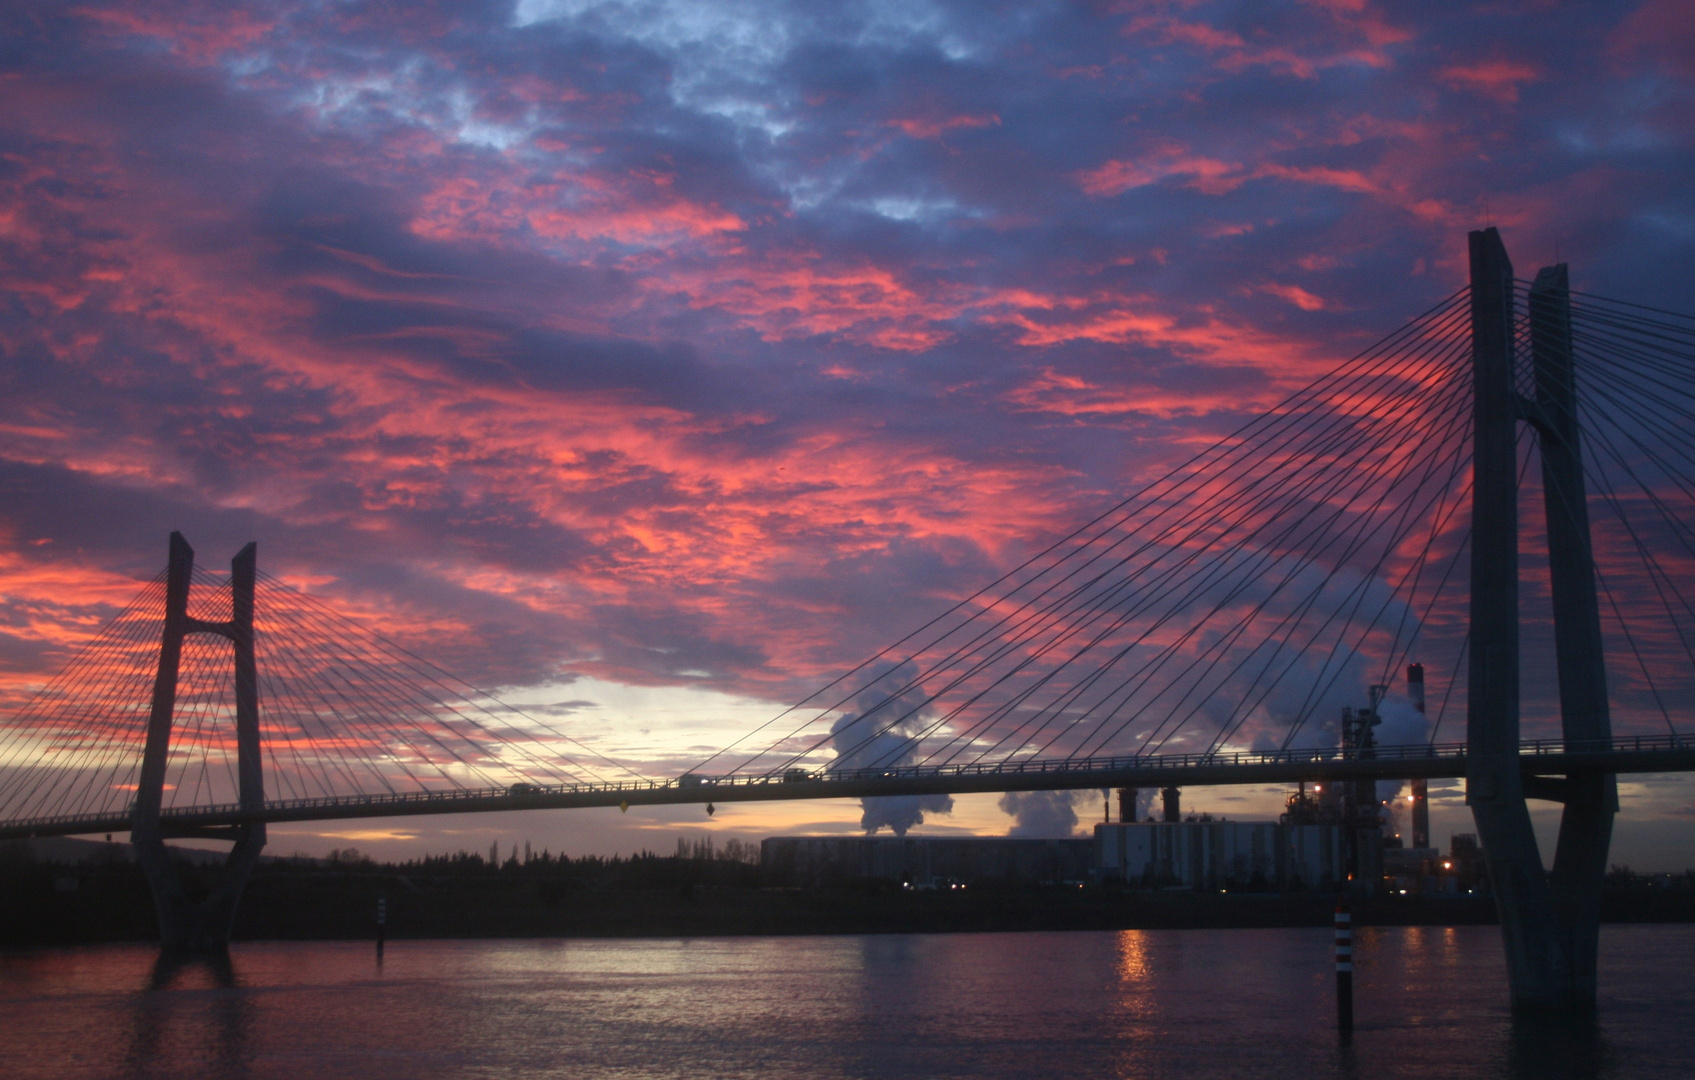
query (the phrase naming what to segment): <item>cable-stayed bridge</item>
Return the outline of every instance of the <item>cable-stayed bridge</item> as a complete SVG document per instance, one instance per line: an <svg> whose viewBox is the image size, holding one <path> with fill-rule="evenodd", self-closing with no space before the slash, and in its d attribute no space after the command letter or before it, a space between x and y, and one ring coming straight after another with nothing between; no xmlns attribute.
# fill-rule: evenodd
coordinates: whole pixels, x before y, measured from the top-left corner
<svg viewBox="0 0 1695 1080"><path fill-rule="evenodd" d="M972 594L943 599L937 617L679 776L645 777L556 724L511 708L258 568L251 545L224 576L196 567L189 545L174 535L168 568L0 730L0 837L129 831L153 885L166 943L195 946L224 941L240 888L272 822L518 809L838 797L866 799L867 825L911 823L932 798L961 792L1464 776L1503 916L1515 1002L1554 1007L1592 1007L1597 909L1620 774L1695 769L1695 736L1684 733L1695 696L1695 455L1683 435L1695 420L1695 319L1570 291L1562 265L1519 282L1493 229L1472 235L1472 283L1214 442L1140 480L1123 500ZM1336 722L1415 658L1438 675L1429 709L1386 698L1380 746L1341 750ZM162 851L170 837L219 838L235 842L222 890L191 904ZM1544 872L1524 799L1550 799L1566 806L1552 873Z"/></svg>
<svg viewBox="0 0 1695 1080"><path fill-rule="evenodd" d="M573 782L547 785L518 782L508 787L404 791L267 800L259 812L246 811L239 802L173 807L160 811L167 836L219 838L218 829L251 821L273 823L539 809L571 809L842 798L869 798L1134 787L1140 788L1340 781L1464 778L1468 761L1465 742L1372 747L1367 754L1341 749L1183 753L945 766L903 766L873 769L831 769L776 777L764 774ZM1530 740L1521 743L1521 766L1530 778L1595 771L1619 774L1695 771L1695 736L1664 734L1590 741ZM103 817L84 815L39 818L7 823L0 839L116 832L129 829L133 817L127 813Z"/></svg>

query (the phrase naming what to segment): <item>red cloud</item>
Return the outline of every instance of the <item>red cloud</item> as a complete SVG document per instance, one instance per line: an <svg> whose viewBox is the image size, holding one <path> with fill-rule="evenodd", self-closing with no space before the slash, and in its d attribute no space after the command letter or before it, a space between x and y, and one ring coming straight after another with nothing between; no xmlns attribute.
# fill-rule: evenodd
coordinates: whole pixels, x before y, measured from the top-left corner
<svg viewBox="0 0 1695 1080"><path fill-rule="evenodd" d="M676 195L668 182L653 178L622 178L619 182L587 173L542 184L521 184L506 176L459 177L443 180L421 198L414 228L422 235L439 238L468 238L500 243L525 241L526 233L552 240L584 241L609 240L622 244L651 245L682 239L698 240L747 229L747 223L734 213Z"/></svg>
<svg viewBox="0 0 1695 1080"><path fill-rule="evenodd" d="M1323 167L1299 167L1270 163L1251 167L1193 153L1179 144L1166 143L1141 159L1111 160L1096 168L1077 174L1078 185L1089 195L1112 196L1171 177L1183 178L1186 185L1209 195L1223 195L1233 192L1252 179L1272 178L1366 194L1377 194L1383 190L1380 185L1358 171Z"/></svg>
<svg viewBox="0 0 1695 1080"><path fill-rule="evenodd" d="M94 24L101 33L117 38L141 37L163 42L174 53L198 64L212 63L224 56L250 49L269 35L276 28L276 20L260 17L238 6L202 0L174 0L170 3L151 4L134 9L117 6L84 5L72 8L71 13Z"/></svg>
<svg viewBox="0 0 1695 1080"><path fill-rule="evenodd" d="M1384 69L1392 64L1387 47L1411 38L1411 32L1389 24L1366 6L1343 0L1315 5L1327 9L1329 18L1315 26L1305 38L1287 34L1287 41L1244 38L1241 34L1195 19L1197 5L1186 2L1122 5L1120 9L1135 13L1124 24L1119 33L1138 44L1183 46L1208 55L1219 71L1233 75L1260 68L1310 81L1323 70L1343 65L1361 65Z"/></svg>
<svg viewBox="0 0 1695 1080"><path fill-rule="evenodd" d="M1635 71L1635 63L1646 57L1687 78L1695 75L1695 20L1691 19L1687 4L1680 0L1647 0L1635 9L1614 32L1608 43L1610 53L1628 71Z"/></svg>
<svg viewBox="0 0 1695 1080"><path fill-rule="evenodd" d="M1222 194L1233 190L1243 182L1241 167L1213 158L1190 154L1177 145L1166 145L1146 158L1138 160L1110 160L1094 169L1077 174L1078 183L1087 194L1098 196L1111 196L1173 176L1187 178L1188 184L1207 194Z"/></svg>
<svg viewBox="0 0 1695 1080"><path fill-rule="evenodd" d="M910 137L920 139L936 139L950 130L978 128L1001 125L1000 116L993 114L961 115L944 117L906 118L890 119L887 124L898 129Z"/></svg>
<svg viewBox="0 0 1695 1080"><path fill-rule="evenodd" d="M1279 297L1298 307L1304 311L1322 311L1326 306L1323 299L1298 286L1287 284L1272 283L1261 286L1260 291Z"/></svg>
<svg viewBox="0 0 1695 1080"><path fill-rule="evenodd" d="M1442 81L1451 87L1466 90L1503 103L1512 103L1518 101L1520 84L1540 79L1540 72L1536 67L1522 62L1503 60L1490 60L1467 65L1456 65L1445 68L1438 74Z"/></svg>

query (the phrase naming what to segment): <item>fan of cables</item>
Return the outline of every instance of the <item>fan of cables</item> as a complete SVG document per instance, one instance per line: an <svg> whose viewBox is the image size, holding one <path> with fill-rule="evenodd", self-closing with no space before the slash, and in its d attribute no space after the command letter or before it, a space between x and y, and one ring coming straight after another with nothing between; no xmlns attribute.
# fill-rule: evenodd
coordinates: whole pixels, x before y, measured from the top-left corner
<svg viewBox="0 0 1695 1080"><path fill-rule="evenodd" d="M1429 718L1391 699L1408 721L1395 730L1403 741L1434 741L1465 700L1472 410L1468 290L1462 290L1178 467L1142 485L1125 500L696 767L733 773L986 764L1127 754L1334 745L1343 707L1365 705L1408 659L1423 659L1445 674ZM1596 569L1618 732L1674 723L1695 699L1695 634L1688 582L1695 579L1695 455L1682 435L1695 420L1695 319L1575 293L1572 318ZM1528 587L1525 670L1526 735L1558 735L1558 704L1544 579ZM1527 424L1520 437L1520 501L1541 510L1536 436ZM1525 563L1545 563L1545 535L1526 512ZM1528 328L1521 326L1520 354L1527 393L1534 393Z"/></svg>
<svg viewBox="0 0 1695 1080"><path fill-rule="evenodd" d="M1695 508L1695 451L1688 434L1695 430L1695 317L1573 291L1570 304L1573 363L1578 383L1578 422L1599 605L1607 651L1607 672L1615 729L1659 727L1674 733L1695 704ZM1528 327L1521 332L1521 382L1534 382L1535 353L1528 347ZM1562 512L1564 493L1557 493L1549 512ZM1519 283L1528 309L1530 283Z"/></svg>
<svg viewBox="0 0 1695 1080"><path fill-rule="evenodd" d="M255 593L255 638L265 790L269 799L292 799L605 781L609 772L636 775L583 745L558 728L515 709L272 576L260 574ZM144 749L163 621L165 577L153 581L0 730L0 820L123 814L133 799ZM229 804L237 800L233 646L223 637L192 633L183 643L164 792L166 808ZM190 613L209 622L229 619L231 601L229 578L195 567Z"/></svg>
<svg viewBox="0 0 1695 1080"><path fill-rule="evenodd" d="M1467 537L1470 451L1469 299L1462 290L1175 469L1145 483L1129 497L700 766L761 774L789 769L959 765L1242 746L1266 749L1332 742L1343 704L1363 704L1367 685L1384 681L1414 646L1458 654L1464 598L1453 589ZM1447 617L1446 637L1425 641L1435 613Z"/></svg>

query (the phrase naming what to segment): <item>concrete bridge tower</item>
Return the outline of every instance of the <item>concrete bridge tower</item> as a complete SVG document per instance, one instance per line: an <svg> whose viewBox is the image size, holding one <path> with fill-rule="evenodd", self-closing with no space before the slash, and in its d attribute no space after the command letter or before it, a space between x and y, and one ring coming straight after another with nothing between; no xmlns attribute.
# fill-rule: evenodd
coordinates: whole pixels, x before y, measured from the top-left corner
<svg viewBox="0 0 1695 1080"><path fill-rule="evenodd" d="M1535 398L1522 397L1515 381L1515 288L1511 263L1495 228L1470 233L1471 307L1474 378L1474 470L1470 616L1467 801L1472 808L1500 915L1513 1005L1520 1010L1593 1011L1600 897L1616 801L1616 778L1597 772L1558 777L1523 776L1519 764L1519 676L1517 422L1525 419L1536 431L1541 454L1562 723L1565 740L1609 739L1611 732L1590 533L1586 507L1573 368L1567 271L1564 264L1542 270L1530 290L1528 309ZM1565 805L1553 869L1545 872L1525 798L1557 800Z"/></svg>
<svg viewBox="0 0 1695 1080"><path fill-rule="evenodd" d="M152 892L163 946L168 950L215 951L227 948L239 897L265 843L264 800L253 623L256 574L256 545L250 542L232 561L232 610L229 622L207 622L187 614L195 554L180 533L171 533L165 617L143 760L131 825L132 844ZM161 821L163 794L175 708L183 640L191 633L208 633L226 638L233 644L239 806L247 821L226 827L174 828ZM191 897L163 842L178 837L227 840L234 843L219 880L205 897Z"/></svg>

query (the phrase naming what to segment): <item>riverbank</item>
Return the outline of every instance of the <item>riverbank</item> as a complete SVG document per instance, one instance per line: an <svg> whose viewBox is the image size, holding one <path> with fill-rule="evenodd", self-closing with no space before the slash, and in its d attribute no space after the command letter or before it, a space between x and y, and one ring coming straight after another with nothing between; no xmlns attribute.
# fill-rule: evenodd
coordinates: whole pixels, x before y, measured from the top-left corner
<svg viewBox="0 0 1695 1080"><path fill-rule="evenodd" d="M256 871L244 895L234 933L239 940L358 940L375 936L378 900L384 901L388 938L660 937L1323 926L1331 921L1334 901L1331 895L1155 892L1096 887L984 887L912 892L885 883L863 882L808 889L763 887L752 868L734 868L719 881L685 867L642 883L571 876L402 874L376 869L345 870L275 867ZM157 934L146 884L133 866L73 867L13 863L0 881L0 946L17 946L151 940ZM1386 896L1353 901L1356 925L1479 925L1495 921L1493 901L1485 896ZM1610 922L1695 922L1695 893L1615 889L1605 897L1604 918Z"/></svg>

